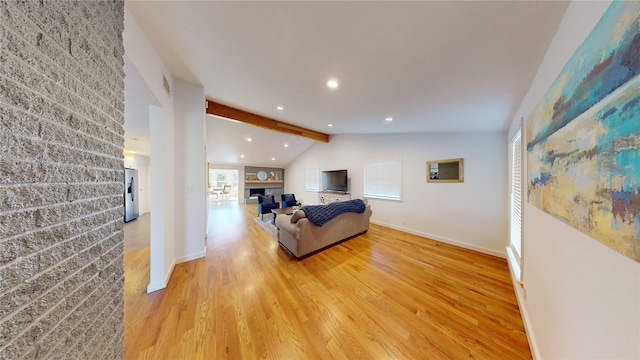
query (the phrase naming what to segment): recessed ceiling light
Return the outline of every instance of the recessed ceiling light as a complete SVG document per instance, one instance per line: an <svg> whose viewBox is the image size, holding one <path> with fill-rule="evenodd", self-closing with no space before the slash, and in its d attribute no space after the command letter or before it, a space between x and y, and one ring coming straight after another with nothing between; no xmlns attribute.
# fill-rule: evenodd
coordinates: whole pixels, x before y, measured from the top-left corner
<svg viewBox="0 0 640 360"><path fill-rule="evenodd" d="M283 106L278 106L275 108L279 111L283 111L284 110Z"/></svg>
<svg viewBox="0 0 640 360"><path fill-rule="evenodd" d="M247 137L247 141L251 142L252 140L253 139L249 137L248 139Z"/></svg>
<svg viewBox="0 0 640 360"><path fill-rule="evenodd" d="M328 127L333 127L333 124L328 124Z"/></svg>
<svg viewBox="0 0 640 360"><path fill-rule="evenodd" d="M244 158L246 156L242 154L242 155L239 156L242 158Z"/></svg>
<svg viewBox="0 0 640 360"><path fill-rule="evenodd" d="M271 160L274 161L275 161L275 157L272 157Z"/></svg>
<svg viewBox="0 0 640 360"><path fill-rule="evenodd" d="M333 79L332 79L327 82L327 86L331 88L335 88L334 89L338 87L338 81Z"/></svg>
<svg viewBox="0 0 640 360"><path fill-rule="evenodd" d="M288 144L284 144L284 147L288 147L289 145Z"/></svg>
<svg viewBox="0 0 640 360"><path fill-rule="evenodd" d="M391 117L387 117L386 116L385 121L389 122L393 121L393 118Z"/></svg>

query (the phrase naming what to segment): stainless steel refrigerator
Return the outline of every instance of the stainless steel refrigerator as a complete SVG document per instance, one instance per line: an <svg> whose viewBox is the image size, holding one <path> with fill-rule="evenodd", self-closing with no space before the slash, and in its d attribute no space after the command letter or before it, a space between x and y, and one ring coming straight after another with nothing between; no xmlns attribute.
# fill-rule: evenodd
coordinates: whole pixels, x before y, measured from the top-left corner
<svg viewBox="0 0 640 360"><path fill-rule="evenodd" d="M139 216L138 203L138 174L137 170L133 169L126 168L124 178L124 200L125 210L124 221L127 222L131 221L135 219Z"/></svg>

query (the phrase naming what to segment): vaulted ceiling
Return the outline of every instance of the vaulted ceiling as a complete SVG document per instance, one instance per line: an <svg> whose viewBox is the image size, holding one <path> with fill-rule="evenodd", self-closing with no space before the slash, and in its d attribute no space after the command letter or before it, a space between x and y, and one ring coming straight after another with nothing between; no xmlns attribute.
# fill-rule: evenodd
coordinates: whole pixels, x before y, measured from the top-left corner
<svg viewBox="0 0 640 360"><path fill-rule="evenodd" d="M126 5L174 76L203 85L206 97L217 102L327 134L487 131L505 130L527 90L567 7L567 2L545 1L253 1L127 1ZM315 141L207 116L209 161L217 164L286 165ZM329 79L338 80L337 89L326 86Z"/></svg>

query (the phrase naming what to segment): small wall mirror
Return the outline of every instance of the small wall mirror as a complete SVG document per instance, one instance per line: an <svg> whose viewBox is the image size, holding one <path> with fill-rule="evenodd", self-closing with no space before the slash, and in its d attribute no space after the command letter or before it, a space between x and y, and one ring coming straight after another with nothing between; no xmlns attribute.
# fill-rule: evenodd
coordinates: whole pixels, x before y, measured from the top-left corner
<svg viewBox="0 0 640 360"><path fill-rule="evenodd" d="M432 161L427 161L426 165L427 177L427 182L463 182L463 158L455 158L457 159L452 159Z"/></svg>

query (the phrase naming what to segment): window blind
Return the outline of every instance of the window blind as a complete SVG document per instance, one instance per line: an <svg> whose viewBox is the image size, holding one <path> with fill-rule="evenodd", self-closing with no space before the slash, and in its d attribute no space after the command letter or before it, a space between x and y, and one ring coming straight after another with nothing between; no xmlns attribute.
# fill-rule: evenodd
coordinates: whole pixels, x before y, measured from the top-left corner
<svg viewBox="0 0 640 360"><path fill-rule="evenodd" d="M312 191L316 192L320 191L320 187L319 183L320 173L319 169L309 169L307 170L306 171L306 190L308 191Z"/></svg>
<svg viewBox="0 0 640 360"><path fill-rule="evenodd" d="M511 203L510 240L510 246L513 251L519 266L520 266L522 253L522 220L521 216L522 202L522 154L521 131L518 131L511 142L511 172L510 181L511 195L510 193Z"/></svg>
<svg viewBox="0 0 640 360"><path fill-rule="evenodd" d="M365 164L364 175L364 197L397 200L401 200L401 164L400 159L396 161L383 162L375 163Z"/></svg>

